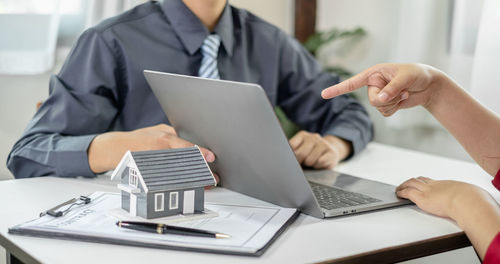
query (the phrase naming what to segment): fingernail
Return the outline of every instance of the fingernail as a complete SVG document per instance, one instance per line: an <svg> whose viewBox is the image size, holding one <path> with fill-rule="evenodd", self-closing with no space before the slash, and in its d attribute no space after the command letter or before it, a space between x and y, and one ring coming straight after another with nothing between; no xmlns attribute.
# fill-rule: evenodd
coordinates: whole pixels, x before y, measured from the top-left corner
<svg viewBox="0 0 500 264"><path fill-rule="evenodd" d="M207 156L207 158L206 158L208 162L213 162L215 158L213 154L212 153L208 153Z"/></svg>
<svg viewBox="0 0 500 264"><path fill-rule="evenodd" d="M402 101L403 100L405 100L409 97L409 93L408 92L404 92L401 96Z"/></svg>
<svg viewBox="0 0 500 264"><path fill-rule="evenodd" d="M389 99L389 95L387 93L383 92L382 92L378 94L379 99L383 102L387 101Z"/></svg>

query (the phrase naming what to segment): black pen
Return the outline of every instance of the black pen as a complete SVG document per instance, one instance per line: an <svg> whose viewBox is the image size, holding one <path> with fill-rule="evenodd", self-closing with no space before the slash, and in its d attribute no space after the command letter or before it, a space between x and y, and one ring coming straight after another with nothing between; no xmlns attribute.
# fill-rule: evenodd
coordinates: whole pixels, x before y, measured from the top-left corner
<svg viewBox="0 0 500 264"><path fill-rule="evenodd" d="M183 235L204 237L219 238L229 238L232 236L225 234L212 232L204 230L184 227L174 226L157 223L142 222L130 221L117 221L116 224L118 226L124 228L153 233L162 234L168 234Z"/></svg>

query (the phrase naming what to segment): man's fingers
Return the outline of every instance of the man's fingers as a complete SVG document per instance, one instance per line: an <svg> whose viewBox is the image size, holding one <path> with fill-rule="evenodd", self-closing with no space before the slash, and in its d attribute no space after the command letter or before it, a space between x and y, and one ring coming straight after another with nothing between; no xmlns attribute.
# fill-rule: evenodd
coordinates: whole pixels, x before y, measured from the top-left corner
<svg viewBox="0 0 500 264"><path fill-rule="evenodd" d="M194 146L194 144L181 138L172 135L169 141L169 144L170 148L182 148L187 147ZM200 147L200 150L202 153L207 162L214 162L215 160L215 154L211 151L203 147Z"/></svg>
<svg viewBox="0 0 500 264"><path fill-rule="evenodd" d="M315 146L315 141L313 140L309 140L306 138L305 138L301 145L296 149L294 150L297 160L301 165L310 154Z"/></svg>
<svg viewBox="0 0 500 264"><path fill-rule="evenodd" d="M216 181L216 186L220 181L220 177L217 175L219 174L213 173L214 177Z"/></svg>
<svg viewBox="0 0 500 264"><path fill-rule="evenodd" d="M318 169L331 169L337 165L339 161L339 159L335 154L334 152L327 152L319 158L313 168Z"/></svg>
<svg viewBox="0 0 500 264"><path fill-rule="evenodd" d="M327 88L322 91L321 95L324 99L328 99L344 94L348 93L367 85L368 83L368 78L372 69L370 68L340 83Z"/></svg>
<svg viewBox="0 0 500 264"><path fill-rule="evenodd" d="M215 154L211 151L205 148L201 147L200 148L200 149L203 155L206 160L206 161L210 163L215 161Z"/></svg>
<svg viewBox="0 0 500 264"><path fill-rule="evenodd" d="M163 124L159 124L155 126L164 132L172 134L177 135L177 134L174 128L173 127L162 123Z"/></svg>
<svg viewBox="0 0 500 264"><path fill-rule="evenodd" d="M291 147L293 150L298 162L301 164L310 152L310 147L307 138L308 134L304 131L300 131L290 139L289 143Z"/></svg>
<svg viewBox="0 0 500 264"><path fill-rule="evenodd" d="M293 150L296 150L302 143L304 139L304 136L305 134L301 132L298 132L297 134L292 137L289 141L289 143Z"/></svg>
<svg viewBox="0 0 500 264"><path fill-rule="evenodd" d="M316 144L309 155L305 158L304 163L306 166L313 167L316 165L319 159L328 149L326 145L322 144Z"/></svg>
<svg viewBox="0 0 500 264"><path fill-rule="evenodd" d="M169 133L166 135L168 142L169 148L182 148L187 147L194 146L194 144L181 138L180 138L175 135Z"/></svg>
<svg viewBox="0 0 500 264"><path fill-rule="evenodd" d="M213 175L215 179L216 183L215 185L217 185L220 181L220 177L215 173L213 173ZM209 186L205 186L204 188L205 190L209 190L215 187L212 185Z"/></svg>
<svg viewBox="0 0 500 264"><path fill-rule="evenodd" d="M309 143L311 142L307 142L303 144L296 150L295 149L295 154L298 161L301 165L304 162L307 157L311 152L314 146L314 144Z"/></svg>

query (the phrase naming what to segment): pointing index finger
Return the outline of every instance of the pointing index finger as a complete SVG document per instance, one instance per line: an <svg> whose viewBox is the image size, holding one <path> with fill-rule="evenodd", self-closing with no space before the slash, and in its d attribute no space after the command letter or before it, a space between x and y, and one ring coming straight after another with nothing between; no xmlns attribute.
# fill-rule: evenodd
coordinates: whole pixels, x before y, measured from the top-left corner
<svg viewBox="0 0 500 264"><path fill-rule="evenodd" d="M368 78L370 68L342 82L327 88L322 91L321 95L324 99L328 99L344 94L351 92L360 88L364 86L368 85Z"/></svg>

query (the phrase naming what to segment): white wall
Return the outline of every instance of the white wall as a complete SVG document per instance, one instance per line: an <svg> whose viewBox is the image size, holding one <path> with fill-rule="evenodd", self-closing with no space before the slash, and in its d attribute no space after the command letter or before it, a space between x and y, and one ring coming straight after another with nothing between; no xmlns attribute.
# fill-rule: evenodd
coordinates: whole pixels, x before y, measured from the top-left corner
<svg viewBox="0 0 500 264"><path fill-rule="evenodd" d="M247 0L229 0L230 4L240 8L246 9L258 16L275 25L289 34L293 34L294 22L294 5L295 1L291 0Z"/></svg>
<svg viewBox="0 0 500 264"><path fill-rule="evenodd" d="M485 0L484 14L481 20L474 60L473 74L471 80L471 94L483 104L490 108L496 114L500 115L500 89L499 85L500 81L500 76L499 72L500 64L500 36L499 32L500 24L500 1L496 0Z"/></svg>
<svg viewBox="0 0 500 264"><path fill-rule="evenodd" d="M395 0L369 1L371 0L346 0L326 1L318 0L317 26L317 30L324 31L334 28L345 29L352 29L359 26L365 29L368 34L364 37L362 41L354 44L347 48L341 49L344 42L337 43L320 53L322 63L339 64L355 72L359 72L365 68L377 63L385 61L389 58L392 50L391 46L394 40L388 36L393 36L397 29L399 1Z"/></svg>
<svg viewBox="0 0 500 264"><path fill-rule="evenodd" d="M449 22L448 12L451 6L448 1L422 0L379 0L375 1L369 0L337 0L333 1L319 0L317 26L318 30L327 30L334 27L342 29L350 29L360 26L366 30L367 34L362 41L350 47L349 52L339 52L338 46L342 46L342 42L323 53L329 63L338 63L356 72L378 63L389 62L417 62L431 64L439 67L443 66L443 59L441 54L445 54L447 42L446 38Z"/></svg>

